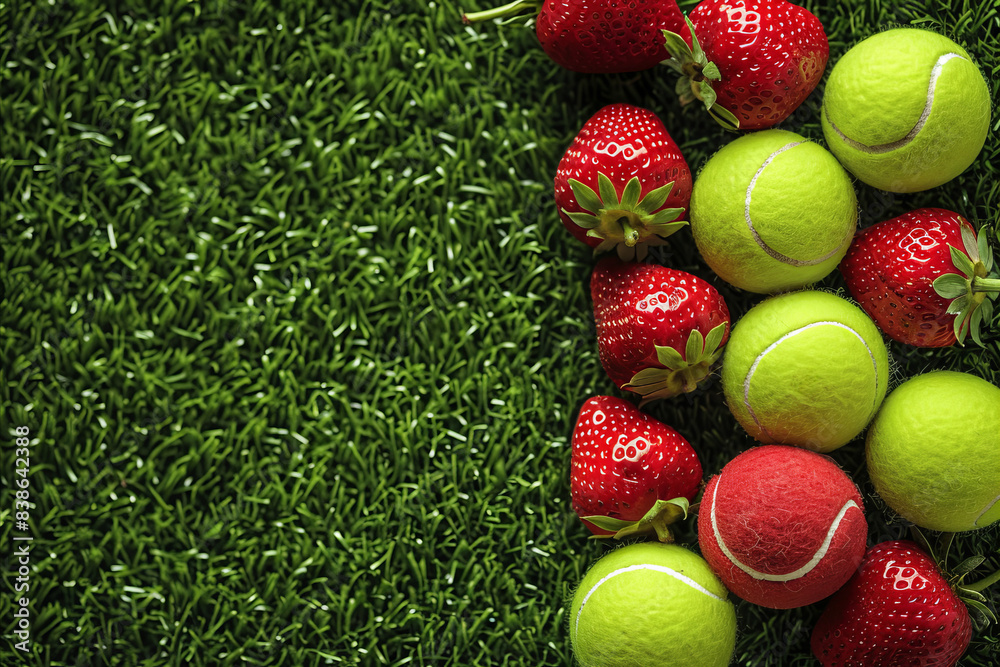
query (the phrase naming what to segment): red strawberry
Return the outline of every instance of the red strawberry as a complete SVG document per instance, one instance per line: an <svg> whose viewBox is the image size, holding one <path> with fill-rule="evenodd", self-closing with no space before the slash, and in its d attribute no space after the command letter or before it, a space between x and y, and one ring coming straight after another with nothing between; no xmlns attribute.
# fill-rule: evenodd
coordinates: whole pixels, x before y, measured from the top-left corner
<svg viewBox="0 0 1000 667"><path fill-rule="evenodd" d="M814 629L811 638L812 651L824 667L949 667L956 664L971 640L971 620L965 605L938 569L934 561L911 541L891 541L879 544L868 550L858 571L846 585L832 597Z"/></svg>
<svg viewBox="0 0 1000 667"><path fill-rule="evenodd" d="M652 111L625 104L614 104L602 108L587 121L563 156L555 176L555 199L562 222L576 238L595 248L595 253L617 248L622 259L644 258L649 245L661 245L664 238L688 223L679 219L688 205L692 188L691 172L683 156L661 121Z"/></svg>
<svg viewBox="0 0 1000 667"><path fill-rule="evenodd" d="M502 7L463 15L463 22L470 23L537 11L536 34L544 50L554 62L567 69L583 73L624 73L650 69L668 57L660 32L664 29L677 31L684 27L683 16L675 0L543 0L516 0Z"/></svg>
<svg viewBox="0 0 1000 667"><path fill-rule="evenodd" d="M596 536L622 536L655 530L662 541L669 541L667 523L685 513L688 501L692 501L699 489L702 478L702 467L691 445L676 431L642 412L626 400L609 396L597 396L589 399L582 407L573 433L572 448L571 492L573 509Z"/></svg>
<svg viewBox="0 0 1000 667"><path fill-rule="evenodd" d="M815 15L804 8L782 0L704 0L689 14L688 29L680 33L665 31L666 48L674 57L665 63L683 75L676 87L683 105L698 99L722 125L731 129L758 129L772 126L788 117L809 95L821 79L829 56L829 44L822 25Z"/></svg>
<svg viewBox="0 0 1000 667"><path fill-rule="evenodd" d="M922 347L944 347L963 342L968 333L981 345L980 330L982 322L991 322L995 295L1000 288L1000 282L991 272L994 258L983 234L977 240L974 229L962 216L948 210L924 208L874 225L858 232L839 267L852 296L887 335L897 341Z"/></svg>
<svg viewBox="0 0 1000 667"><path fill-rule="evenodd" d="M730 319L725 301L714 287L692 274L648 263L627 263L612 255L598 262L590 280L600 358L605 371L617 386L642 395L645 402L694 390L709 373L712 365L719 357L728 338Z"/></svg>

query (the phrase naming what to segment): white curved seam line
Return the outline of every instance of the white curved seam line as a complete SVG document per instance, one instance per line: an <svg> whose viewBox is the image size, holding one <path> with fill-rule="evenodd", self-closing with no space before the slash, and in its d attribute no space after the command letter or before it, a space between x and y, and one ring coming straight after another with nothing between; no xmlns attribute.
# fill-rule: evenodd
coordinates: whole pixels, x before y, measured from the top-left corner
<svg viewBox="0 0 1000 667"><path fill-rule="evenodd" d="M613 571L602 578L589 590L582 601L575 620L575 632L578 628L580 617L587 602L600 586L610 579L621 574L642 570L651 570L666 574L689 586L697 591L717 600L724 601L721 597L708 590L691 578L670 568L652 564L636 564Z"/></svg>
<svg viewBox="0 0 1000 667"><path fill-rule="evenodd" d="M999 495L986 505L986 506L977 516L974 522L974 526L979 526L979 522L985 514L997 504L997 502L1000 502L1000 495Z"/></svg>
<svg viewBox="0 0 1000 667"><path fill-rule="evenodd" d="M819 264L831 258L847 245L851 240L850 236L842 243L833 250L823 256L809 260L801 260L792 258L771 248L762 238L754 226L750 213L751 198L753 189L759 177L767 166L780 154L805 142L793 142L784 146L773 153L764 161L752 178L746 192L744 213L747 226L756 244L770 257L780 262L794 266L810 266Z"/></svg>
<svg viewBox="0 0 1000 667"><path fill-rule="evenodd" d="M793 572L781 575L769 574L757 571L738 560L725 544L717 525L715 509L715 501L721 481L721 475L713 493L711 509L711 523L716 541L720 548L729 560L745 573L758 580L785 582L799 578L807 574L815 568L826 554L839 525L849 509L853 507L862 510L853 500L849 500L844 504L831 524L823 542L807 563Z"/></svg>
<svg viewBox="0 0 1000 667"><path fill-rule="evenodd" d="M831 127L845 143L854 148L863 152L873 154L884 154L905 146L915 138L925 124L931 111L936 85L945 63L952 59L957 58L965 60L964 56L954 53L948 53L939 57L932 69L929 81L928 90L924 108L918 120L914 126L902 139L885 144L870 146L857 141L845 135L830 118L824 102L823 111Z"/></svg>
<svg viewBox="0 0 1000 667"><path fill-rule="evenodd" d="M745 378L743 385L743 400L744 406L758 428L768 437L773 439L771 435L761 423L750 404L749 393L752 377L763 358L781 343L798 334L817 326L828 325L838 326L850 332L862 343L869 355L872 363L875 376L875 386L878 387L879 379L877 362L871 349L861 335L856 331L843 323L830 321L815 322L785 334L762 351L754 360Z"/></svg>

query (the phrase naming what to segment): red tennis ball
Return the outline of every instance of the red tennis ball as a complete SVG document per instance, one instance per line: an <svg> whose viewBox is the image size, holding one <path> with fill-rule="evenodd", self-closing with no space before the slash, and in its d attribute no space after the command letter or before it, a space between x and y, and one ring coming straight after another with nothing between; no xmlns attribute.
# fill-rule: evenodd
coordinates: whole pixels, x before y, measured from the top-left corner
<svg viewBox="0 0 1000 667"><path fill-rule="evenodd" d="M786 609L809 605L832 594L848 581L861 561L866 548L867 527L861 495L853 482L830 457L796 447L766 444L739 454L710 480L700 505L698 521L699 542L702 554L729 590L749 602L769 608Z"/></svg>

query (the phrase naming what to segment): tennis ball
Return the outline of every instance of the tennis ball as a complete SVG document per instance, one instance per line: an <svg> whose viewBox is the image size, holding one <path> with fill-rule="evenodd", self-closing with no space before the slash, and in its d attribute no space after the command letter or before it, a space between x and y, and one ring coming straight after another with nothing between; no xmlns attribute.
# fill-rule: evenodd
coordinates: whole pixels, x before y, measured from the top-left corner
<svg viewBox="0 0 1000 667"><path fill-rule="evenodd" d="M848 249L857 225L857 201L850 177L832 155L822 147L793 132L772 129L745 135L726 145L708 160L695 181L690 202L690 224L695 241L704 260L722 279L739 288L758 293L771 293L798 288L822 279L835 268Z"/></svg>
<svg viewBox="0 0 1000 667"><path fill-rule="evenodd" d="M733 593L751 603L779 610L812 604L832 594L848 581L865 554L867 529L862 498L854 482L827 456L794 447L766 444L746 451L731 460L708 484L699 509L698 528L700 550L716 574Z"/></svg>
<svg viewBox="0 0 1000 667"><path fill-rule="evenodd" d="M729 664L735 646L736 620L734 605L728 600L728 592L701 557L678 545L657 543L635 543L609 552L589 569L575 592L569 617L571 642L575 656L583 667L658 667L723 667Z"/></svg>
<svg viewBox="0 0 1000 667"><path fill-rule="evenodd" d="M874 416L886 393L888 376L888 351L877 327L862 310L844 299L826 292L805 290L771 297L751 308L735 325L726 348L721 374L724 391L730 410L749 435L763 443L789 444L823 452L831 451L847 443L859 434Z"/></svg>
<svg viewBox="0 0 1000 667"><path fill-rule="evenodd" d="M952 40L926 29L900 28L876 34L855 45L834 65L825 88L821 121L827 144L842 164L862 181L882 190L905 193L929 189L953 179L971 165L984 145L990 123L991 102L985 79L967 52Z"/></svg>
<svg viewBox="0 0 1000 667"><path fill-rule="evenodd" d="M982 528L1000 520L1000 388L975 375L952 371L935 371L913 377L894 389L873 421L866 440L866 451L868 471L877 493L895 512L919 526L937 531L956 532Z"/></svg>

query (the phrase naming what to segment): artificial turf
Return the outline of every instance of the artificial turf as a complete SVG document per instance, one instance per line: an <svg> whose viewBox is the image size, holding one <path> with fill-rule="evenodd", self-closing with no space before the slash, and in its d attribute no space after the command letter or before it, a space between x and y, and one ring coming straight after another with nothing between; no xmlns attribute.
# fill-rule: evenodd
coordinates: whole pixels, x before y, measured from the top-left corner
<svg viewBox="0 0 1000 667"><path fill-rule="evenodd" d="M695 110L679 108L667 68L633 75L579 75L552 66L523 22L463 27L460 6L453 1L111 2L52 0L0 4L2 304L3 497L0 532L6 585L14 586L16 536L31 536L28 653L15 650L16 594L0 595L4 665L571 665L566 601L585 569L610 546L592 540L569 507L570 435L576 412L589 395L617 392L599 365L588 291L592 255L562 229L552 201L552 178L560 156L583 123L604 104L624 100L659 113L694 171L731 137ZM1000 13L992 3L869 0L806 4L827 27L833 61L855 42L887 26L911 24L944 32L964 46L984 69L996 107L1000 56ZM995 119L984 152L964 175L932 191L898 196L858 185L863 225L929 204L954 209L988 231L993 250L1000 250L1000 123ZM718 383L650 408L690 440L710 475L751 443L728 413ZM809 632L822 606L777 613L740 602L736 665L810 665ZM895 382L932 368L963 369L1000 384L1000 308L979 346L925 352L892 343ZM872 492L858 439L833 455L864 491L873 542L909 533ZM713 281L737 318L759 299L714 279L683 230L654 259ZM16 428L31 433L29 530L15 527ZM976 574L1000 569L1000 528L957 536L952 559L981 552L988 558ZM979 630L960 665L983 667L1000 663L1000 630ZM817 116L822 86L781 126L822 142ZM679 540L695 548L694 525L686 523ZM835 273L821 287L843 288Z"/></svg>

